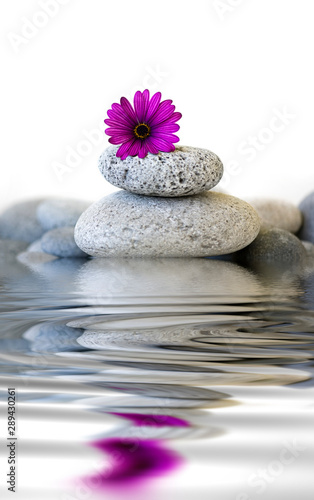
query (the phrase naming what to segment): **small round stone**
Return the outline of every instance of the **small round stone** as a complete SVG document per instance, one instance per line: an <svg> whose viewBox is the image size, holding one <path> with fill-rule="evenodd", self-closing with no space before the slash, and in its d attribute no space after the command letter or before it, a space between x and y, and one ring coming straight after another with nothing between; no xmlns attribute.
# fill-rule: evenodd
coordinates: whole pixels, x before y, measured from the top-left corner
<svg viewBox="0 0 314 500"><path fill-rule="evenodd" d="M255 200L247 200L255 209L261 218L262 222L262 225L270 225L296 234L301 227L303 218L300 210L294 205L288 202L275 199L253 199Z"/></svg>
<svg viewBox="0 0 314 500"><path fill-rule="evenodd" d="M303 225L300 232L299 237L304 240L314 243L314 192L312 192L300 203L299 207L302 213L304 218Z"/></svg>
<svg viewBox="0 0 314 500"><path fill-rule="evenodd" d="M300 240L294 235L287 231L277 228L270 228L268 229L262 229L257 237L253 242L235 256L237 260L243 260L249 263L253 262L288 263L300 263L306 258L306 252Z"/></svg>
<svg viewBox="0 0 314 500"><path fill-rule="evenodd" d="M42 237L41 242L41 246L43 251L51 255L59 257L86 257L86 255L76 244L74 238L74 228L70 227L62 227L64 228L59 228L49 231Z"/></svg>
<svg viewBox="0 0 314 500"><path fill-rule="evenodd" d="M50 199L39 204L37 211L37 218L43 228L47 231L61 227L74 227L79 217L88 207L90 203L85 201L70 199Z"/></svg>
<svg viewBox="0 0 314 500"><path fill-rule="evenodd" d="M259 232L260 224L258 215L250 205L235 197L209 191L195 196L176 198L161 198L136 195L123 191L118 191L93 204L82 214L75 228L75 239L78 246L89 255L107 257L199 257L226 254L240 249L252 242Z"/></svg>
<svg viewBox="0 0 314 500"><path fill-rule="evenodd" d="M167 153L163 152L156 155L149 153L144 159L129 156L123 161L115 155L119 147L111 146L104 151L99 160L99 170L108 182L117 187L136 194L141 194L149 196L174 197L193 195L209 190L218 184L223 174L223 164L216 154L208 150L182 146L178 146L174 152Z"/></svg>
<svg viewBox="0 0 314 500"><path fill-rule="evenodd" d="M44 232L44 230L37 219L36 213L38 205L43 201L41 200L34 200L30 201L27 201L16 204L6 209L0 216L0 238L7 239L11 239L23 241L30 243L40 238Z"/></svg>

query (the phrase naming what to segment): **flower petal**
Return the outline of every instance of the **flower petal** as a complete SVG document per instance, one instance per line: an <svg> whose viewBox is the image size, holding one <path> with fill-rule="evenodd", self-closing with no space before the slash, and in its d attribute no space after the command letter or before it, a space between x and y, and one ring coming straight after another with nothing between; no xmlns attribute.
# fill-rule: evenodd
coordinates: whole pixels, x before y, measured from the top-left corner
<svg viewBox="0 0 314 500"><path fill-rule="evenodd" d="M134 134L130 130L122 128L114 127L110 127L104 130L107 135L127 135L134 136Z"/></svg>
<svg viewBox="0 0 314 500"><path fill-rule="evenodd" d="M170 134L159 132L152 135L152 137L156 138L160 138L170 142L175 143L179 142L179 137L173 134Z"/></svg>
<svg viewBox="0 0 314 500"><path fill-rule="evenodd" d="M143 123L146 112L146 108L145 104L144 95L139 91L137 91L134 96L134 107L139 123Z"/></svg>
<svg viewBox="0 0 314 500"><path fill-rule="evenodd" d="M161 94L162 93L158 92L154 94L150 100L147 111L146 116L146 120L149 122L152 116L153 116L157 109L160 103L161 98Z"/></svg>
<svg viewBox="0 0 314 500"><path fill-rule="evenodd" d="M172 123L168 124L167 120L166 122L162 122L162 123L154 127L154 125L151 129L151 131L153 134L155 130L157 132L161 132L172 133L178 131L180 128L181 127L177 124Z"/></svg>
<svg viewBox="0 0 314 500"><path fill-rule="evenodd" d="M146 156L148 152L148 148L146 144L146 141L142 141L142 143L139 150L138 154L139 158L145 158L145 156Z"/></svg>
<svg viewBox="0 0 314 500"><path fill-rule="evenodd" d="M111 119L107 119L103 121L110 127L115 127L131 131L133 131L134 127L129 124L126 124L125 122L113 120Z"/></svg>
<svg viewBox="0 0 314 500"><path fill-rule="evenodd" d="M159 149L158 148L155 144L155 141L153 137L148 137L146 140L147 148L148 146L148 151L153 154L157 154L159 153Z"/></svg>
<svg viewBox="0 0 314 500"><path fill-rule="evenodd" d="M163 101L160 105L155 114L150 121L150 126L156 125L166 120L172 115L175 109L175 106L170 104L172 101L167 100L169 101Z"/></svg>
<svg viewBox="0 0 314 500"><path fill-rule="evenodd" d="M121 159L125 159L128 155L130 153L128 153L133 144L134 140L130 140L121 145L116 154L117 157L121 157Z"/></svg>
<svg viewBox="0 0 314 500"><path fill-rule="evenodd" d="M133 108L129 101L124 97L123 96L120 100L121 105L124 111L131 120L136 123L138 122L138 120Z"/></svg>
<svg viewBox="0 0 314 500"><path fill-rule="evenodd" d="M149 103L150 94L148 89L145 89L143 93L144 112L143 115L143 122L146 122L146 118L148 109Z"/></svg>
<svg viewBox="0 0 314 500"><path fill-rule="evenodd" d="M170 142L163 140L165 139L159 138L154 138L154 144L158 149L159 151L164 152L171 152L175 150L175 146Z"/></svg>
<svg viewBox="0 0 314 500"><path fill-rule="evenodd" d="M133 143L130 149L128 154L131 156L134 156L138 154L141 145L141 141L137 139L136 139L132 141L134 142Z"/></svg>
<svg viewBox="0 0 314 500"><path fill-rule="evenodd" d="M132 140L134 139L129 136L125 135L119 135L121 136L115 135L109 138L109 142L112 144L117 145L124 143L130 140Z"/></svg>
<svg viewBox="0 0 314 500"><path fill-rule="evenodd" d="M177 121L181 119L182 118L182 114L178 112L174 112L173 115L168 118L165 121L167 124L176 122Z"/></svg>
<svg viewBox="0 0 314 500"><path fill-rule="evenodd" d="M108 113L109 118L116 120L125 122L125 123L130 125L135 123L134 120L132 121L119 104L114 103L112 106L112 110L109 110Z"/></svg>

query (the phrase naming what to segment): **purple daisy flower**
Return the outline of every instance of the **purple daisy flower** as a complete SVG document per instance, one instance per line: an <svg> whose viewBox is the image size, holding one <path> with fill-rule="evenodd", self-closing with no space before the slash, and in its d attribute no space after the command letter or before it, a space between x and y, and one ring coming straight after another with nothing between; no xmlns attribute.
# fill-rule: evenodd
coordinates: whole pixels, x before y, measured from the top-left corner
<svg viewBox="0 0 314 500"><path fill-rule="evenodd" d="M121 145L117 152L116 156L123 160L130 156L138 156L143 159L148 153L157 154L160 152L170 152L175 150L174 143L179 142L179 137L173 134L181 128L176 122L182 117L181 113L175 111L175 107L170 100L161 101L161 93L157 92L151 98L148 89L143 92L137 91L134 96L134 109L128 100L124 97L121 98L120 104L114 103L108 113L109 118L103 121L110 127L105 130L106 134L110 136L109 143L116 145Z"/></svg>

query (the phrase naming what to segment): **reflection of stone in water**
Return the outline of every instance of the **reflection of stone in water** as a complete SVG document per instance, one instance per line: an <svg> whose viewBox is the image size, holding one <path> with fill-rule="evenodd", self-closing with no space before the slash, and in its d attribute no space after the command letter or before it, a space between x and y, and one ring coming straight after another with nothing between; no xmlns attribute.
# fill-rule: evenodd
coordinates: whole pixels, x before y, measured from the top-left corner
<svg viewBox="0 0 314 500"><path fill-rule="evenodd" d="M120 381L115 383L104 381L95 381L92 386L97 386L122 393L127 393L136 394L142 397L165 398L185 401L196 401L198 405L206 404L207 401L218 400L224 399L229 397L227 394L209 389L200 387L179 385L168 383L164 384L156 381L156 383L140 383Z"/></svg>
<svg viewBox="0 0 314 500"><path fill-rule="evenodd" d="M76 291L75 280L78 271L86 261L86 259L80 258L64 258L60 259L56 258L47 262L29 265L27 266L47 283L50 291L55 291L59 294L65 295ZM45 290L44 285L43 288Z"/></svg>
<svg viewBox="0 0 314 500"><path fill-rule="evenodd" d="M305 300L310 307L314 309L314 273L312 270L304 279L303 285L304 289L304 296Z"/></svg>
<svg viewBox="0 0 314 500"><path fill-rule="evenodd" d="M134 425L139 426L147 426L160 427L164 426L179 427L187 427L191 424L184 420L170 415L156 414L128 413L108 412L113 415L130 420Z"/></svg>
<svg viewBox="0 0 314 500"><path fill-rule="evenodd" d="M61 323L53 322L46 322L35 326L34 326L27 330L23 335L24 338L31 342L31 350L39 353L43 352L81 351L86 349L77 343L77 338L83 334L83 330L69 327Z"/></svg>
<svg viewBox="0 0 314 500"><path fill-rule="evenodd" d="M186 258L164 259L93 259L86 262L78 272L77 281L78 287L84 296L84 300L89 303L111 301L125 297L126 301L133 296L147 301L147 297L164 297L166 302L170 296L190 297L194 301L200 295L219 297L220 296L255 296L263 292L259 282L253 273L234 263L206 259Z"/></svg>

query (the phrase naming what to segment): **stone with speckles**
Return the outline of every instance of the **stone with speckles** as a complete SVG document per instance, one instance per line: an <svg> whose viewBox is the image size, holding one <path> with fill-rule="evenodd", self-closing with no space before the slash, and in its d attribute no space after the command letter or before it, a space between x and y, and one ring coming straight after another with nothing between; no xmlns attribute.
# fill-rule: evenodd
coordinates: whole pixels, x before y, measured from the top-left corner
<svg viewBox="0 0 314 500"><path fill-rule="evenodd" d="M208 150L182 146L178 146L174 152L167 153L163 152L156 155L149 153L144 159L129 156L124 161L116 156L117 146L109 146L99 158L99 170L106 180L117 187L136 194L165 197L178 197L198 194L212 188L217 185L223 174L223 164L216 154Z"/></svg>
<svg viewBox="0 0 314 500"><path fill-rule="evenodd" d="M258 234L260 227L260 220L254 209L247 203L235 197L210 191L191 197L169 198L150 197L131 194L125 191L118 191L93 204L82 214L75 228L75 240L78 246L89 255L103 257L197 257L219 255L237 251L251 243Z"/></svg>

